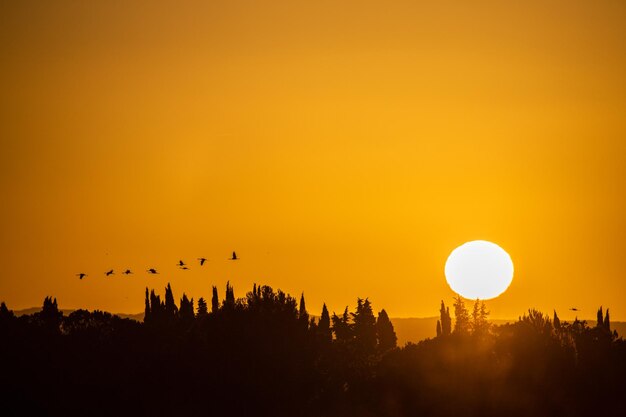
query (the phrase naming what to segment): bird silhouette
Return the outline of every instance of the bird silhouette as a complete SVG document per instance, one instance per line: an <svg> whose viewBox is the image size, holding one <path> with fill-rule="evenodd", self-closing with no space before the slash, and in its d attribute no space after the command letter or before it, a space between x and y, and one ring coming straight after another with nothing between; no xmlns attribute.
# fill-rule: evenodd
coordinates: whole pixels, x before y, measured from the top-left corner
<svg viewBox="0 0 626 417"><path fill-rule="evenodd" d="M186 264L181 260L179 260L178 266L181 267L185 266Z"/></svg>
<svg viewBox="0 0 626 417"><path fill-rule="evenodd" d="M109 276L114 274L114 270L112 269L110 270L104 274L107 276Z"/></svg>
<svg viewBox="0 0 626 417"><path fill-rule="evenodd" d="M125 275L133 274L131 273L133 272L129 269L128 269L122 273L126 274Z"/></svg>
<svg viewBox="0 0 626 417"><path fill-rule="evenodd" d="M574 307L573 307L568 310L575 311L579 311L579 309Z"/></svg>
<svg viewBox="0 0 626 417"><path fill-rule="evenodd" d="M88 275L84 273L80 273L75 275L78 276L80 280L81 280Z"/></svg>
<svg viewBox="0 0 626 417"><path fill-rule="evenodd" d="M180 269L184 270L188 270L190 269L186 266L181 266Z"/></svg>
<svg viewBox="0 0 626 417"><path fill-rule="evenodd" d="M151 268L147 270L148 273L153 274L158 274L157 270L153 268Z"/></svg>
<svg viewBox="0 0 626 417"><path fill-rule="evenodd" d="M201 267L207 260L206 258L198 258L198 259L200 262Z"/></svg>
<svg viewBox="0 0 626 417"><path fill-rule="evenodd" d="M238 259L237 255L235 251L233 251L231 259L230 257L229 260L238 260L239 258Z"/></svg>

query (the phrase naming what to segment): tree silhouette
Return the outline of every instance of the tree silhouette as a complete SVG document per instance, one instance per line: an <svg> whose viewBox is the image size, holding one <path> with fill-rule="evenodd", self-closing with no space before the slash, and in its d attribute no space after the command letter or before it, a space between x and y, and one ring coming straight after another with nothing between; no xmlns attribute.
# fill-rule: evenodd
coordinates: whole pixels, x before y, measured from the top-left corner
<svg viewBox="0 0 626 417"><path fill-rule="evenodd" d="M377 345L376 325L376 320L372 309L371 304L367 298L364 300L359 298L357 302L356 312L351 313L353 322L352 327L356 347L359 352L366 354L371 354L375 352Z"/></svg>
<svg viewBox="0 0 626 417"><path fill-rule="evenodd" d="M150 300L149 295L149 291L148 287L146 287L145 294L145 302L144 319L144 323L148 323L152 320L151 313Z"/></svg>
<svg viewBox="0 0 626 417"><path fill-rule="evenodd" d="M216 286L212 286L212 313L216 313L220 310L220 305L218 295L218 291Z"/></svg>
<svg viewBox="0 0 626 417"><path fill-rule="evenodd" d="M554 328L556 331L560 331L561 327L561 323L556 311L555 309L554 311L553 320L553 324Z"/></svg>
<svg viewBox="0 0 626 417"><path fill-rule="evenodd" d="M179 316L181 320L187 323L191 323L196 315L194 314L193 297L190 301L184 292L180 302Z"/></svg>
<svg viewBox="0 0 626 417"><path fill-rule="evenodd" d="M537 333L544 335L551 334L552 332L552 325L548 316L535 309L529 309L528 314L524 314L520 319L521 323L531 326Z"/></svg>
<svg viewBox="0 0 626 417"><path fill-rule="evenodd" d="M397 346L397 337L392 324L384 308L379 313L376 322L376 331L378 342L378 350L383 353Z"/></svg>
<svg viewBox="0 0 626 417"><path fill-rule="evenodd" d="M465 334L469 333L470 327L469 315L464 301L459 294L454 299L455 321L454 332L458 334Z"/></svg>
<svg viewBox="0 0 626 417"><path fill-rule="evenodd" d="M233 310L235 307L235 301L234 290L232 286L231 286L229 282L227 282L226 287L226 294L223 306L225 310Z"/></svg>
<svg viewBox="0 0 626 417"><path fill-rule="evenodd" d="M604 327L603 316L603 310L601 305L597 312L597 327L602 328Z"/></svg>
<svg viewBox="0 0 626 417"><path fill-rule="evenodd" d="M169 282L165 290L165 301L164 312L168 320L172 320L178 317L178 308L175 303L173 293Z"/></svg>
<svg viewBox="0 0 626 417"><path fill-rule="evenodd" d="M304 295L302 292L299 305L299 311L298 315L301 326L305 329L307 329L309 324L309 315L306 310L305 300Z"/></svg>
<svg viewBox="0 0 626 417"><path fill-rule="evenodd" d="M451 336L428 339L398 348L392 323L383 308L375 319L368 299L359 299L353 313L346 307L342 314L329 316L325 303L318 324L303 325L306 309L305 302L268 286L255 285L245 298L234 300L234 290L228 283L224 307L209 314L206 300L198 299L198 314L194 316L193 301L183 292L179 305L174 304L172 286L167 284L164 303L154 290L146 289L144 322L122 319L107 312L78 310L64 317L53 297L46 297L40 312L15 317L4 303L0 303L0 358L4 359L0 383L3 415L195 415L210 407L210 415L301 416L305 417L359 415L375 417L427 415L437 417L464 415L492 417L623 415L623 393L626 389L626 342L611 331L607 308L602 317L602 325L588 326L585 321L564 322L531 309L515 322L483 329L488 313L483 302L475 303L471 316L465 312L464 330L455 330ZM440 305L440 333L443 337L448 307ZM454 305L458 317L463 317L462 306Z"/></svg>
<svg viewBox="0 0 626 417"><path fill-rule="evenodd" d="M56 298L49 297L45 297L42 309L40 313L38 313L38 317L41 323L48 331L53 332L57 332L59 329L63 315L63 313L59 311Z"/></svg>
<svg viewBox="0 0 626 417"><path fill-rule="evenodd" d="M487 311L485 303L482 301L477 299L474 304L470 323L473 334L477 335L481 335L485 333L489 330L489 325L488 318L489 312Z"/></svg>
<svg viewBox="0 0 626 417"><path fill-rule="evenodd" d="M0 302L0 321L13 319L15 317L13 311L9 310L4 302Z"/></svg>
<svg viewBox="0 0 626 417"><path fill-rule="evenodd" d="M163 322L165 315L165 309L164 305L161 301L160 296L155 294L154 290L150 290L150 308L149 306L150 313L150 320L146 323L155 325L160 324Z"/></svg>
<svg viewBox="0 0 626 417"><path fill-rule="evenodd" d="M324 302L323 306L322 311L319 322L317 328L317 332L320 336L321 341L324 343L330 343L332 340L332 332L330 326L330 318L328 310L326 305Z"/></svg>
<svg viewBox="0 0 626 417"><path fill-rule="evenodd" d="M208 315L208 307L206 302L202 296L198 300L197 313L198 314L196 314L198 318L205 317Z"/></svg>
<svg viewBox="0 0 626 417"><path fill-rule="evenodd" d="M352 329L350 325L349 318L348 307L346 306L345 310L341 316L337 316L334 312L331 318L332 324L332 330L335 336L335 339L340 343L345 344L351 341L353 336Z"/></svg>
<svg viewBox="0 0 626 417"><path fill-rule="evenodd" d="M440 316L438 328L439 330L437 335L447 336L451 334L452 326L452 322L449 311L449 308L447 308L442 299L440 309Z"/></svg>

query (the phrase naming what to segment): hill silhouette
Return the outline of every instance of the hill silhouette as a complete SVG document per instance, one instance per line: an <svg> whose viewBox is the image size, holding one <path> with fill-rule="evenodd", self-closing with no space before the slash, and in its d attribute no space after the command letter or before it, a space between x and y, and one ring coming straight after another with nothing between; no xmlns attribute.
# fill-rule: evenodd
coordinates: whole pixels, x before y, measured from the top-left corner
<svg viewBox="0 0 626 417"><path fill-rule="evenodd" d="M98 311L76 310L69 313L59 309L57 300L47 296L40 311L17 316L3 302L0 307L0 356L4 363L0 387L3 416L53 415L152 416L164 415L358 416L554 416L623 415L624 405L621 396L626 388L626 343L615 330L608 310L599 309L595 322L560 320L556 312L550 317L532 309L516 321L498 325L489 321L485 304L477 300L469 310L461 298L454 299L453 312L441 301L438 319L420 319L420 325L434 324L434 337L399 348L396 327L411 326L410 318L391 321L383 308L376 313L369 299L357 299L354 308L331 313L323 305L318 319L309 314L304 297L296 298L267 286L255 286L244 297L236 298L234 288L227 283L223 299L215 286L211 300L189 298L184 294L178 299L169 284L162 295L146 287L143 322Z"/></svg>

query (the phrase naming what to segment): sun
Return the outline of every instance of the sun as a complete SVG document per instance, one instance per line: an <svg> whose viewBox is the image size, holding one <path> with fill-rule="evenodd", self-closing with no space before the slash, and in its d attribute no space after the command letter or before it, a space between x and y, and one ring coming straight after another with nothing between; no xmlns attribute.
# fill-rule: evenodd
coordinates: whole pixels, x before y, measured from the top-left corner
<svg viewBox="0 0 626 417"><path fill-rule="evenodd" d="M512 281L514 270L513 263L509 254L496 244L488 241L477 240L465 243L453 250L446 261L445 270L446 279L452 290L468 299L478 299L485 300L497 297L507 290Z"/></svg>

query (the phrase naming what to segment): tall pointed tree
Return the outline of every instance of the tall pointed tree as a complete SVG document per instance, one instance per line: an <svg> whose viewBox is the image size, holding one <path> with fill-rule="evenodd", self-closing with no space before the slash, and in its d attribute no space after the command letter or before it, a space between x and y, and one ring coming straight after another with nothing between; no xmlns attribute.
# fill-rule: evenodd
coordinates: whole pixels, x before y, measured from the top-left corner
<svg viewBox="0 0 626 417"><path fill-rule="evenodd" d="M150 290L150 313L151 323L161 323L163 319L164 311L164 306L161 301L160 296L155 294L154 290Z"/></svg>
<svg viewBox="0 0 626 417"><path fill-rule="evenodd" d="M148 287L146 287L145 294L145 308L144 319L144 323L148 323L152 320L151 319L150 300Z"/></svg>
<svg viewBox="0 0 626 417"><path fill-rule="evenodd" d="M332 341L332 334L330 326L330 316L326 304L324 303L317 329L318 334L320 335L320 339L324 342L328 342L328 343Z"/></svg>
<svg viewBox="0 0 626 417"><path fill-rule="evenodd" d="M212 313L216 313L219 311L220 305L218 295L218 290L216 286L212 286Z"/></svg>
<svg viewBox="0 0 626 417"><path fill-rule="evenodd" d="M228 281L226 285L226 294L224 302L224 308L233 310L235 306L235 301L234 290L233 288Z"/></svg>
<svg viewBox="0 0 626 417"><path fill-rule="evenodd" d="M609 312L609 308L607 308L603 324L604 324L605 329L610 332L611 330L610 319Z"/></svg>
<svg viewBox="0 0 626 417"><path fill-rule="evenodd" d="M603 316L603 311L602 306L598 309L597 314L597 327L602 328L604 327Z"/></svg>
<svg viewBox="0 0 626 417"><path fill-rule="evenodd" d="M451 334L452 327L452 321L449 312L449 308L447 308L442 299L440 309L440 326L441 330L440 334L443 336L447 336Z"/></svg>
<svg viewBox="0 0 626 417"><path fill-rule="evenodd" d="M436 335L437 337L441 337L442 333L442 329L440 320L437 320L436 327Z"/></svg>
<svg viewBox="0 0 626 417"><path fill-rule="evenodd" d="M302 293L300 300L298 316L299 321L304 329L308 329L309 319L309 315L307 311L306 310L305 302L304 293Z"/></svg>
<svg viewBox="0 0 626 417"><path fill-rule="evenodd" d="M175 303L172 289L170 283L168 283L165 293L165 313L168 319L172 319L178 317L178 308Z"/></svg>
<svg viewBox="0 0 626 417"><path fill-rule="evenodd" d="M561 327L561 323L556 311L557 310L554 310L553 323L554 328L557 332L560 331Z"/></svg>
<svg viewBox="0 0 626 417"><path fill-rule="evenodd" d="M381 352L385 352L397 346L397 337L393 325L390 320L386 312L383 308L379 313L375 325L378 342L378 350Z"/></svg>
<svg viewBox="0 0 626 417"><path fill-rule="evenodd" d="M189 300L184 292L180 301L180 305L179 316L181 321L189 323L192 322L195 317L193 305L193 299Z"/></svg>

